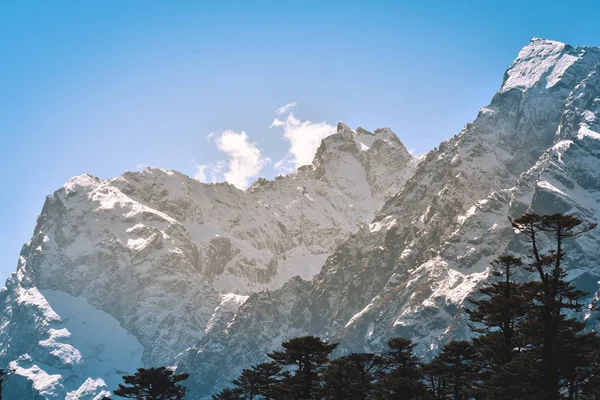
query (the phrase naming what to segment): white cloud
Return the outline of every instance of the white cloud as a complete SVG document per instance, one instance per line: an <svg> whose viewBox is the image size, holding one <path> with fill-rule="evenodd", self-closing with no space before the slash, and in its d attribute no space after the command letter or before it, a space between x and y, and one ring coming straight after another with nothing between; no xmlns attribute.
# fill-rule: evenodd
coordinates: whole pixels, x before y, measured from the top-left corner
<svg viewBox="0 0 600 400"><path fill-rule="evenodd" d="M284 125L284 121L280 120L276 118L275 118L270 127L270 128L283 126Z"/></svg>
<svg viewBox="0 0 600 400"><path fill-rule="evenodd" d="M196 172L194 176L194 179L196 179L202 182L208 182L207 175L206 176L207 169L211 168L210 167L209 165L196 165L195 168L196 168Z"/></svg>
<svg viewBox="0 0 600 400"><path fill-rule="evenodd" d="M297 102L291 102L277 109L277 113L280 115L285 113L289 111L289 110L297 105Z"/></svg>
<svg viewBox="0 0 600 400"><path fill-rule="evenodd" d="M238 133L228 130L219 134L216 133L209 135L209 139L214 139L218 149L227 155L227 160L220 161L213 165L199 164L195 165L196 171L194 178L204 182L208 182L215 183L224 180L234 185L240 189L245 189L249 186L251 179L258 177L263 167L269 162L269 158L263 157L260 150L255 144L250 142L248 135L244 132Z"/></svg>
<svg viewBox="0 0 600 400"><path fill-rule="evenodd" d="M226 131L216 138L217 147L228 155L228 171L224 173L225 180L230 183L241 189L249 187L250 179L258 177L263 167L269 162L268 158L262 156L259 148L253 143L249 142L247 134L243 131L239 134L232 131Z"/></svg>
<svg viewBox="0 0 600 400"><path fill-rule="evenodd" d="M206 169L210 166L204 165L196 165L195 168L196 168L196 172L193 178L202 182L207 182Z"/></svg>
<svg viewBox="0 0 600 400"><path fill-rule="evenodd" d="M270 162L269 158L263 156L256 144L251 142L245 131L239 133L228 130L220 133L211 133L206 136L207 140L215 143L218 149L226 155L226 159L213 164L199 164L192 160L195 169L194 178L200 181L214 183L224 180L241 189L246 189L252 180L260 176L262 169ZM293 114L289 111L298 103L292 102L276 109L277 115L288 114L283 117L274 119L270 128L283 128L283 135L289 143L289 148L285 157L274 164L275 169L282 173L292 172L301 166L311 163L322 139L336 132L336 128L324 122L301 121L295 118Z"/></svg>
<svg viewBox="0 0 600 400"><path fill-rule="evenodd" d="M322 139L335 133L337 128L324 122L298 121L291 112L287 117L285 121L275 120L271 126L284 126L284 136L290 143L289 151L285 158L275 163L274 167L284 173L290 172L303 165L311 163Z"/></svg>
<svg viewBox="0 0 600 400"><path fill-rule="evenodd" d="M195 164L196 174L195 172L194 178L202 182L209 183L215 183L223 181L223 171L226 167L224 161L220 161L213 165L201 164Z"/></svg>

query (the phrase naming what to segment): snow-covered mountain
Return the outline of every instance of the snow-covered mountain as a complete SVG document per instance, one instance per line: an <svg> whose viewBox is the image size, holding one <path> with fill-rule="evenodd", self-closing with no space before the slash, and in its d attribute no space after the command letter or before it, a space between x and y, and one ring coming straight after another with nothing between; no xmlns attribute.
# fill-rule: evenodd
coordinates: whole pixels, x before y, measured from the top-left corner
<svg viewBox="0 0 600 400"><path fill-rule="evenodd" d="M402 189L385 204L371 223L354 234L328 258L320 273L309 283L296 278L277 291L251 295L224 331L208 335L179 359L179 368L194 374L194 392L200 393L210 387L227 385L240 368L264 360L266 352L278 348L282 341L302 334L315 334L341 343L340 351L377 351L393 336L409 337L416 341L420 354L429 355L448 339L469 335L461 305L488 277L489 262L505 250L523 253L524 249L511 228L508 217L516 217L529 210L540 213L573 212L591 222L600 219L600 88L599 84L600 49L570 46L549 40L533 39L507 70L502 86L489 105L481 110L475 121L467 125L460 133L426 155ZM593 234L571 243L570 277L593 296L598 290L600 244Z"/></svg>
<svg viewBox="0 0 600 400"><path fill-rule="evenodd" d="M522 252L524 246L515 236L507 218L531 209L537 213L572 212L591 222L600 218L600 49L574 46L534 38L507 70L501 89L470 125L419 160L414 160L390 129L353 131L340 122L337 133L323 140L312 164L272 181L260 179L245 192L227 184L206 185L173 171L150 169L109 180L78 176L48 198L30 242L23 247L17 270L0 294L0 361L15 368L19 376L9 378L10 398L51 398L92 399L115 387L121 375L143 365L173 364L189 374L190 397L199 399L217 387L227 385L240 369L260 361L284 340L308 333L341 342L340 351L379 350L387 338L398 335L414 338L422 355L432 354L446 339L468 336L461 304L487 279L489 262L504 250ZM569 276L592 297L598 293L600 244L594 234L570 242Z"/></svg>
<svg viewBox="0 0 600 400"><path fill-rule="evenodd" d="M250 293L277 289L295 275L307 280L319 272L325 260L349 235L370 222L383 202L403 186L417 163L391 131L383 129L371 133L361 129L354 132L340 122L337 133L323 140L312 164L301 168L295 173L269 181L260 179L244 192L228 184L203 184L177 172L150 168L141 173L126 173L115 179L103 180L87 175L75 177L47 199L30 242L23 247L17 270L0 293L0 359L18 372L8 386L9 398L93 398L104 390L116 387L125 372L134 372L139 366L171 364L175 356L196 343L212 331L221 331Z"/></svg>

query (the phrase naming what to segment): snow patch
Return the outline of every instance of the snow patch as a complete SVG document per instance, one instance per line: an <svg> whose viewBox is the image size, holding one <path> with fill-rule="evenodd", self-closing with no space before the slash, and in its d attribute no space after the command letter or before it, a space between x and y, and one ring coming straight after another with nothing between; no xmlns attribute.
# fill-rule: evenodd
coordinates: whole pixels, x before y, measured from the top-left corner
<svg viewBox="0 0 600 400"><path fill-rule="evenodd" d="M564 140L557 142L551 149L551 150L556 152L558 159L559 162L563 163L562 156L564 152L565 151L573 144L573 140Z"/></svg>
<svg viewBox="0 0 600 400"><path fill-rule="evenodd" d="M77 189L84 189L84 191L90 190L98 186L98 182L92 177L89 175L85 174L78 176L72 177L63 187L67 195L77 192Z"/></svg>
<svg viewBox="0 0 600 400"><path fill-rule="evenodd" d="M96 379L88 378L77 390L73 391L67 393L65 400L81 400L86 399L99 400L106 396L109 397L111 393L106 390L107 386L103 379Z"/></svg>
<svg viewBox="0 0 600 400"><path fill-rule="evenodd" d="M374 222L369 225L369 229L371 233L377 232L384 228L388 230L396 224L397 220L392 218L391 216L388 216L379 222Z"/></svg>
<svg viewBox="0 0 600 400"><path fill-rule="evenodd" d="M311 254L305 247L300 247L287 252L285 259L278 263L277 275L273 278L272 282L269 286L271 290L281 287L286 282L294 276L299 276L304 279L310 279L319 273L329 254Z"/></svg>
<svg viewBox="0 0 600 400"><path fill-rule="evenodd" d="M374 298L371 301L367 306L357 313L352 317L349 320L346 324L345 327L346 328L350 326L357 321L372 308L376 305L380 298L380 296L379 295Z"/></svg>
<svg viewBox="0 0 600 400"><path fill-rule="evenodd" d="M583 116L586 122L590 123L594 123L598 120L597 119L596 115L592 112L588 110L586 110L583 112Z"/></svg>
<svg viewBox="0 0 600 400"><path fill-rule="evenodd" d="M232 293L229 293L220 295L221 301L219 305L215 309L205 328L205 334L209 333L216 325L216 324L221 318L223 314L228 313L234 313L239 307L245 303L249 296L244 296Z"/></svg>
<svg viewBox="0 0 600 400"><path fill-rule="evenodd" d="M542 181L537 182L537 186L544 189L560 194L566 197L570 197L567 194L557 188L546 180L542 180Z"/></svg>
<svg viewBox="0 0 600 400"><path fill-rule="evenodd" d="M533 39L530 44L523 48L520 52L516 60L512 63L507 72L507 77L500 91L501 94L515 88L523 90L531 89L535 85L546 75L546 88L550 88L558 83L565 72L579 57L564 53L565 44L554 41L539 39Z"/></svg>
<svg viewBox="0 0 600 400"><path fill-rule="evenodd" d="M37 391L47 395L60 392L61 380L73 390L68 393L66 398L71 399L88 398L91 388L97 389L104 386L115 387L122 382L121 375L134 372L142 365L143 348L136 338L121 327L117 320L108 314L92 306L83 297L74 297L61 291L29 289L22 292L20 297L42 310L46 316L50 317L50 324L46 338L39 342L40 348L47 350L48 354L58 361L51 369L40 363L25 354L11 364L15 369L17 374L25 377L30 380ZM86 382L77 383L77 377L86 377ZM73 375L72 365L77 365L77 375Z"/></svg>
<svg viewBox="0 0 600 400"><path fill-rule="evenodd" d="M17 304L29 306L37 309L41 311L44 318L49 321L60 321L61 317L55 312L46 299L39 290L35 287L29 289L25 289L22 287L20 285L16 291L16 302Z"/></svg>
<svg viewBox="0 0 600 400"><path fill-rule="evenodd" d="M462 225L467 219L474 215L477 209L477 204L472 206L466 211L467 212L463 215L461 215L457 217L457 222Z"/></svg>
<svg viewBox="0 0 600 400"><path fill-rule="evenodd" d="M40 395L45 396L54 397L54 395L62 386L61 382L62 376L59 374L49 374L37 365L31 365L32 361L31 357L27 354L24 354L16 360L9 363L9 367L17 375L24 377L29 380L32 384L33 389L37 391Z"/></svg>
<svg viewBox="0 0 600 400"><path fill-rule="evenodd" d="M585 124L581 124L579 129L578 132L577 137L580 141L581 140L585 137L589 137L595 140L600 140L600 133L596 132L592 130Z"/></svg>

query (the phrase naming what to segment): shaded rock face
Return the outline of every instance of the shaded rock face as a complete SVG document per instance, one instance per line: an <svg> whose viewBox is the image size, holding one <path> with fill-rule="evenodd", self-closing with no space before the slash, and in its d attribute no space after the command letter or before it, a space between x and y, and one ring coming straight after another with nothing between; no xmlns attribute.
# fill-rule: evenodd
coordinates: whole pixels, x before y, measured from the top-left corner
<svg viewBox="0 0 600 400"><path fill-rule="evenodd" d="M93 399L120 383L122 374L134 372L140 366L171 365L177 355L211 333L223 331L250 294L277 289L295 275L307 280L319 272L326 258L354 232L369 222L390 195L389 187L400 188L417 164L392 132L369 134L370 149L360 142L362 136L340 123L338 132L324 140L312 164L301 168L295 173L269 181L261 179L244 192L228 184L204 184L174 171L148 169L141 173L126 173L115 179L104 180L88 175L74 177L46 200L31 241L23 247L17 269L0 293L0 362L16 369L7 388L11 398Z"/></svg>
<svg viewBox="0 0 600 400"><path fill-rule="evenodd" d="M337 133L323 140L311 164L271 181L260 179L244 192L228 184L205 185L174 171L151 169L104 181L88 175L73 178L46 201L31 241L23 247L17 270L0 293L0 359L18 371L7 387L12 398L98 399L138 366L172 365L192 375L188 381L190 398L201 398L230 383L242 368L264 360L267 352L278 349L282 341L308 333L339 342L338 352L381 350L389 336L412 337L424 358L434 354L448 339L469 337L462 309L463 302L487 280L489 262L503 251L522 253L526 246L516 237L507 219L528 211L573 213L592 223L600 217L600 50L533 38L508 69L500 91L460 133L416 161L389 129L368 130L338 124ZM600 244L593 234L569 242L568 265L570 277L592 297L598 293Z"/></svg>

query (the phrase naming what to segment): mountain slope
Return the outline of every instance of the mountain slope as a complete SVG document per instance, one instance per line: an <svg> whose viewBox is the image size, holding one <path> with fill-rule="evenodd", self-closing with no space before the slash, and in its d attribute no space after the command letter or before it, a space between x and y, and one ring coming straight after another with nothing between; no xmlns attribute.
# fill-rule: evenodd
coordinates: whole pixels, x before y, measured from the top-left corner
<svg viewBox="0 0 600 400"><path fill-rule="evenodd" d="M281 341L302 334L313 334L341 342L340 352L380 350L388 337L399 335L415 339L421 355L430 355L449 338L469 336L461 308L463 301L487 279L489 262L504 250L523 251L523 246L515 236L507 218L530 210L541 213L560 211L574 212L592 222L600 218L597 194L598 140L598 105L600 86L595 85L600 52L597 48L573 47L554 41L533 39L507 70L502 87L489 105L481 110L476 120L425 157L399 192L388 200L369 226L358 231L337 249L310 285L295 280L274 293L252 295L224 331L207 336L179 359L179 369L193 372L196 381L192 387L196 393L227 384L240 368L264 359L266 352L278 347ZM577 282L593 294L598 290L596 277L600 272L595 264L600 248L594 238L585 237L570 245L574 248L570 269L572 277L582 276Z"/></svg>
<svg viewBox="0 0 600 400"><path fill-rule="evenodd" d="M389 130L356 133L340 123L337 133L324 140L312 164L301 168L295 173L270 181L260 180L245 192L227 184L204 184L173 171L148 169L141 173L126 173L115 179L103 180L87 175L72 178L66 185L47 198L31 241L23 247L17 270L0 294L0 358L18 372L7 391L15 398L92 398L108 387L114 387L124 373L133 372L138 366L171 364L175 356L212 331L220 331L251 292L279 287L294 275L309 278L319 272L323 262L338 244L370 220L389 194L389 189L401 187L415 165L411 155Z"/></svg>
<svg viewBox="0 0 600 400"><path fill-rule="evenodd" d="M506 218L531 210L539 213L572 212L593 223L600 219L600 50L533 38L507 70L502 86L489 105L459 133L416 162L389 128L371 132L339 123L337 133L323 140L311 164L271 181L260 179L244 192L228 184L205 185L174 171L152 169L107 180L85 175L74 178L46 200L31 241L23 247L18 267L0 294L0 360L18 371L7 387L9 399L52 398L95 399L138 366L173 364L189 374L190 398L200 398L229 383L241 369L260 361L286 339L309 333L340 342L339 352L379 350L387 338L398 335L414 338L423 357L433 354L446 340L469 336L460 306L487 278L489 261L503 251L522 253L524 247ZM600 272L594 261L600 258L599 240L591 235L569 242L568 271L579 287L597 297Z"/></svg>

